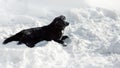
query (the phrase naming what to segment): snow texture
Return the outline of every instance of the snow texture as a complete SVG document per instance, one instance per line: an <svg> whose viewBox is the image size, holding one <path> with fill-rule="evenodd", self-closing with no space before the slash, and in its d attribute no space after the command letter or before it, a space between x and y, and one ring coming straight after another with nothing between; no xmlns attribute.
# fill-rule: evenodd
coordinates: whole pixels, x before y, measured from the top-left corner
<svg viewBox="0 0 120 68"><path fill-rule="evenodd" d="M89 1L85 0L78 0L78 2L76 2L72 0L63 0L59 1L53 0L43 0L45 1L39 0L0 0L0 68L119 68L120 66L120 14L119 9L113 9L100 7L94 7L90 6ZM23 44L21 45L16 45L17 42L12 42L6 45L3 45L2 43L4 39L20 31L21 30L34 27L40 27L49 24L55 17L61 15L65 15L66 17L68 22L70 22L70 25L65 29L64 34L69 36L71 38L66 40L65 41L68 46L64 47L60 44L53 41L43 41L39 43L33 48L29 48Z"/></svg>

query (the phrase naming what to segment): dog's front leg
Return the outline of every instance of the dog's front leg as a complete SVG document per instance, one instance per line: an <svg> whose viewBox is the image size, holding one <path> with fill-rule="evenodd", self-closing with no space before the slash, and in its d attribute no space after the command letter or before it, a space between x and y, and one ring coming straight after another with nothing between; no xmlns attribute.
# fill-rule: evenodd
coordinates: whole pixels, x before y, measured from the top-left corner
<svg viewBox="0 0 120 68"><path fill-rule="evenodd" d="M61 40L65 40L65 39L69 38L69 37L65 35L66 36L62 36Z"/></svg>

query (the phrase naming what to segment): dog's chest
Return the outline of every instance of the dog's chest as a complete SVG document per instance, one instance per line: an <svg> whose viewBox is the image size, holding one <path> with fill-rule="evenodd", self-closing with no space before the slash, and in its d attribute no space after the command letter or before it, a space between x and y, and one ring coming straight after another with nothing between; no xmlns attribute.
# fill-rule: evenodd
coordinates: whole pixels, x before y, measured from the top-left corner
<svg viewBox="0 0 120 68"><path fill-rule="evenodd" d="M56 39L60 39L62 35L62 31L54 31L47 34L51 37L49 38Z"/></svg>

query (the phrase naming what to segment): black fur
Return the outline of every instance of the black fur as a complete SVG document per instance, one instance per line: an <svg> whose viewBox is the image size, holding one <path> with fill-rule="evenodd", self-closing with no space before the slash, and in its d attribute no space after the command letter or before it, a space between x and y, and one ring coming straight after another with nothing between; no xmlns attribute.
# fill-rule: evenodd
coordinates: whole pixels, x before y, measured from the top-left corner
<svg viewBox="0 0 120 68"><path fill-rule="evenodd" d="M46 26L33 28L23 30L12 36L6 39L3 43L4 44L6 44L12 41L18 41L18 44L22 44L23 43L27 45L29 47L34 47L36 43L37 43L44 40L49 41L53 40L63 45L63 46L67 46L65 45L63 40L65 40L65 39L69 37L67 36L61 36L63 35L62 32L63 31L65 27L69 25L69 23L64 20L66 19L65 16L61 15L61 16L55 18L52 22L52 23Z"/></svg>

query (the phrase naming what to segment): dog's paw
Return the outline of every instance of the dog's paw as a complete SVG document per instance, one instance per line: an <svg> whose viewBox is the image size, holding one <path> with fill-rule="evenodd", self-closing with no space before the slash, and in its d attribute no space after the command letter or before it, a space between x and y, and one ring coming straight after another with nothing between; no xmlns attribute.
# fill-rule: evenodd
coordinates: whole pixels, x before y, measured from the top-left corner
<svg viewBox="0 0 120 68"><path fill-rule="evenodd" d="M64 44L63 43L63 47L66 47L68 45Z"/></svg>
<svg viewBox="0 0 120 68"><path fill-rule="evenodd" d="M63 36L61 40L64 40L70 37L67 36Z"/></svg>

